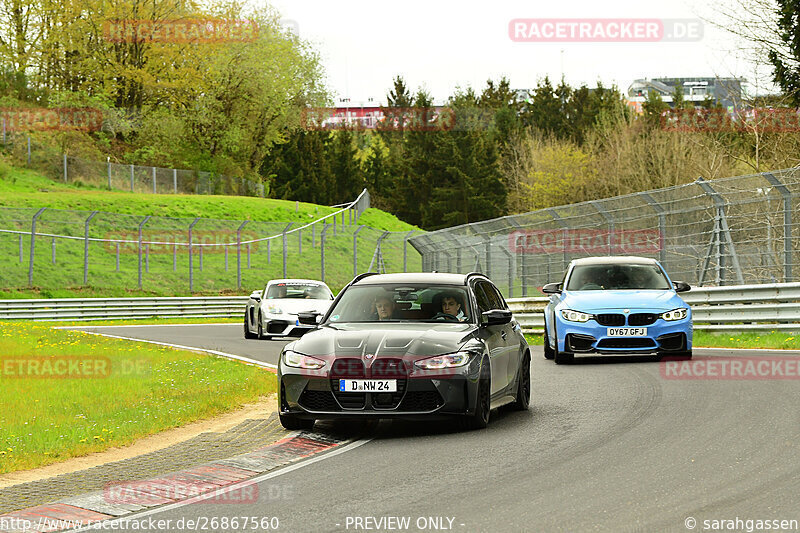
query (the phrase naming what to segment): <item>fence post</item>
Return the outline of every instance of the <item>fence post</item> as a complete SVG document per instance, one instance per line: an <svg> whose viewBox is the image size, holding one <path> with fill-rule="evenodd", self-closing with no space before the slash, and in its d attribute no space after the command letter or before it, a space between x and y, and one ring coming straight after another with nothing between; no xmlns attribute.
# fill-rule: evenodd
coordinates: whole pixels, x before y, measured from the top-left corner
<svg viewBox="0 0 800 533"><path fill-rule="evenodd" d="M118 242L114 244L116 244L116 272L119 272L120 268L120 243Z"/></svg>
<svg viewBox="0 0 800 533"><path fill-rule="evenodd" d="M704 193L712 199L716 208L714 235L712 235L703 269L703 276L707 267L712 247L716 246L718 277L718 283L724 286L724 263L725 257L723 239L722 233L729 249L734 269L737 275L738 283L744 285L744 280L740 265L733 241L732 241L725 211L726 202L719 193L714 190L702 177L698 177L695 183L700 186Z"/></svg>
<svg viewBox="0 0 800 533"><path fill-rule="evenodd" d="M491 279L491 241L487 239L485 242L485 275Z"/></svg>
<svg viewBox="0 0 800 533"><path fill-rule="evenodd" d="M51 262L54 266L56 262L56 242L55 237L52 237L51 244L51 249L52 253Z"/></svg>
<svg viewBox="0 0 800 533"><path fill-rule="evenodd" d="M146 223L152 216L148 215L141 221L138 227L138 287L141 291L142 287L142 231L143 227Z"/></svg>
<svg viewBox="0 0 800 533"><path fill-rule="evenodd" d="M64 182L67 183L68 181L67 160L67 156L66 152L63 156L63 168Z"/></svg>
<svg viewBox="0 0 800 533"><path fill-rule="evenodd" d="M793 281L792 269L793 265L792 256L792 210L791 193L787 187L775 176L771 173L767 172L762 175L766 179L780 192L783 198L784 232L783 246L784 250L784 282L789 283Z"/></svg>
<svg viewBox="0 0 800 533"><path fill-rule="evenodd" d="M302 254L302 229L298 229L298 254Z"/></svg>
<svg viewBox="0 0 800 533"><path fill-rule="evenodd" d="M646 192L640 192L639 194L653 209L657 213L659 221L659 260L666 269L666 241L665 243L666 235L666 211L651 195Z"/></svg>
<svg viewBox="0 0 800 533"><path fill-rule="evenodd" d="M156 172L156 167L152 166L152 180L153 190L153 194L157 194Z"/></svg>
<svg viewBox="0 0 800 533"><path fill-rule="evenodd" d="M173 169L173 186L174 194L177 194L177 169Z"/></svg>
<svg viewBox="0 0 800 533"><path fill-rule="evenodd" d="M403 249L403 273L407 272L407 247L409 238L413 235L414 231L409 231L404 238ZM460 272L460 253L459 251L458 262L459 270Z"/></svg>
<svg viewBox="0 0 800 533"><path fill-rule="evenodd" d="M506 255L508 262L508 269L507 273L508 277L508 297L513 299L513 287L514 263L514 255L505 248L501 246L500 248L502 252Z"/></svg>
<svg viewBox="0 0 800 533"><path fill-rule="evenodd" d="M35 246L36 224L38 217L44 212L46 208L42 208L32 217L31 234L30 259L28 277L28 282L32 287L33 275L33 270L35 254L34 251Z"/></svg>
<svg viewBox="0 0 800 533"><path fill-rule="evenodd" d="M134 166L132 163L130 166L130 189L132 193L134 190L134 172L135 174Z"/></svg>
<svg viewBox="0 0 800 533"><path fill-rule="evenodd" d="M589 201L588 203L592 205L605 220L607 222L609 230L608 237L608 256L613 253L615 246L615 223L609 212L597 201Z"/></svg>
<svg viewBox="0 0 800 533"><path fill-rule="evenodd" d="M249 221L246 220L238 227L237 232L237 290L241 290L241 233L243 229L248 223Z"/></svg>
<svg viewBox="0 0 800 533"><path fill-rule="evenodd" d="M357 268L357 240L358 234L365 226L361 225L360 224L354 233L353 238L353 277L357 276L358 273Z"/></svg>
<svg viewBox="0 0 800 533"><path fill-rule="evenodd" d="M323 222L323 228L320 235L320 246L321 268L321 281L325 282L325 274L326 270L325 265L325 242L328 225L327 223Z"/></svg>
<svg viewBox="0 0 800 533"><path fill-rule="evenodd" d="M285 228L282 233L282 239L283 251L282 256L283 268L282 273L283 271L283 278L287 278L287 257L288 253L287 238L287 232L293 224L291 221Z"/></svg>
<svg viewBox="0 0 800 533"><path fill-rule="evenodd" d="M193 257L192 234L193 228L200 219L198 216L190 225L188 229L188 242L189 264L189 284L190 292L193 292Z"/></svg>
<svg viewBox="0 0 800 533"><path fill-rule="evenodd" d="M83 286L87 285L88 281L89 250L89 226L90 222L94 216L99 212L94 210L85 221L84 242L84 261L83 282Z"/></svg>
<svg viewBox="0 0 800 533"><path fill-rule="evenodd" d="M23 263L23 254L24 256L23 247L23 238L22 234L18 234L19 246L19 263Z"/></svg>
<svg viewBox="0 0 800 533"><path fill-rule="evenodd" d="M268 239L267 242L267 264L271 264L271 245L272 239ZM250 268L249 257L249 244L248 247L248 268Z"/></svg>
<svg viewBox="0 0 800 533"><path fill-rule="evenodd" d="M569 262L568 247L569 226L553 208L547 208L546 211L562 229L563 251L563 260L562 269L565 270ZM523 272L525 269L525 264L526 262L523 258Z"/></svg>
<svg viewBox="0 0 800 533"><path fill-rule="evenodd" d="M332 219L333 223L332 225L333 235L335 238L336 234L336 218L335 214L331 217Z"/></svg>

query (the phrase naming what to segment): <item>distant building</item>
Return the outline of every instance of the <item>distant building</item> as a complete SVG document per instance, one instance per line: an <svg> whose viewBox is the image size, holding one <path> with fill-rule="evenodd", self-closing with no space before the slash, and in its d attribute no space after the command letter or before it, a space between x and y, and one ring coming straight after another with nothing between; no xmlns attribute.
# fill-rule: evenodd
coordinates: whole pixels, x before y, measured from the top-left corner
<svg viewBox="0 0 800 533"><path fill-rule="evenodd" d="M675 87L681 87L685 101L697 104L703 102L709 97L717 104L731 111L741 107L742 89L745 80L740 78L695 77L693 78L666 78L640 79L633 81L628 90L627 97L629 104L635 109L640 109L641 103L645 101L650 92L656 92L661 96L665 103L672 104Z"/></svg>

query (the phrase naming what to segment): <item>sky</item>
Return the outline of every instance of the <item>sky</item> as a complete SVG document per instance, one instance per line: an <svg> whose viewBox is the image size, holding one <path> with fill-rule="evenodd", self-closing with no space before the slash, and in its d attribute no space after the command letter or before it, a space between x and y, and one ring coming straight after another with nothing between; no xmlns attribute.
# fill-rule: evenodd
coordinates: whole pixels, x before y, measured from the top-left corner
<svg viewBox="0 0 800 533"><path fill-rule="evenodd" d="M425 88L437 103L443 102L458 88L483 89L487 79L510 78L512 89L531 88L546 76L556 81L563 77L569 84L595 86L598 80L607 86L615 84L625 91L633 80L652 77L734 76L749 79L749 93L764 93L769 71L766 67L758 68L739 52L742 42L708 21L720 21L714 10L734 9L729 0L710 0L706 2L672 0L668 2L600 0L592 1L494 0L479 2L471 0L341 0L270 0L270 4L278 10L320 54L327 77L328 86L338 103L340 98L350 98L351 105L367 104L370 98L383 105L395 75L402 75L412 90ZM694 28L700 28L702 35L690 41L660 42L515 42L509 34L509 22L514 19L693 19Z"/></svg>

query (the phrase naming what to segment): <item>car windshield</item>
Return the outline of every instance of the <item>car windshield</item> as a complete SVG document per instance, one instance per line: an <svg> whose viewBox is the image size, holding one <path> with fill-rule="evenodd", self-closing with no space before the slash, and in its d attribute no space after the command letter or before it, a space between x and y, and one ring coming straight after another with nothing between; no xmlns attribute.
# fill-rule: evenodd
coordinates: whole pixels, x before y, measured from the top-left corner
<svg viewBox="0 0 800 533"><path fill-rule="evenodd" d="M266 299L332 299L330 292L322 285L310 283L300 283L282 282L268 286Z"/></svg>
<svg viewBox="0 0 800 533"><path fill-rule="evenodd" d="M566 290L621 290L634 289L667 290L671 288L667 278L659 267L653 264L600 264L596 265L578 265L574 267L567 283Z"/></svg>
<svg viewBox="0 0 800 533"><path fill-rule="evenodd" d="M353 286L346 290L329 314L328 323L389 321L396 322L471 322L472 314L465 287L421 284L387 284L378 285Z"/></svg>

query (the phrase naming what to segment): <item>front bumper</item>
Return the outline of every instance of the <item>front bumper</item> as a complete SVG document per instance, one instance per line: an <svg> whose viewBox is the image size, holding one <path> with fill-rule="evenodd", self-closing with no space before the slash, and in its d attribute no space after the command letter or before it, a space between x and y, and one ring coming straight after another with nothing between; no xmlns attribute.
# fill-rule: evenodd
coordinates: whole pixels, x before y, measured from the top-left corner
<svg viewBox="0 0 800 533"><path fill-rule="evenodd" d="M418 371L380 378L397 380L397 393L365 393L339 392L338 383L341 378L365 379L378 378L373 375L341 375L331 370L330 366L312 376L310 372L287 366L281 361L279 366L280 402L281 413L307 419L334 419L393 418L416 419L447 418L457 415L473 414L476 402L480 369L475 370L471 364L459 369L451 369L444 375L431 371Z"/></svg>
<svg viewBox="0 0 800 533"><path fill-rule="evenodd" d="M262 327L265 335L276 337L279 336L286 336L299 337L315 328L315 326L300 324L296 316L292 315L269 315L264 317Z"/></svg>
<svg viewBox="0 0 800 533"><path fill-rule="evenodd" d="M690 316L682 320L668 322L660 318L653 323L645 326L619 326L623 327L647 327L647 335L639 337L612 337L607 335L609 326L600 325L593 319L583 323L567 321L560 317L556 319L556 327L558 348L560 352L579 354L658 354L662 355L685 352L692 349L692 322Z"/></svg>

